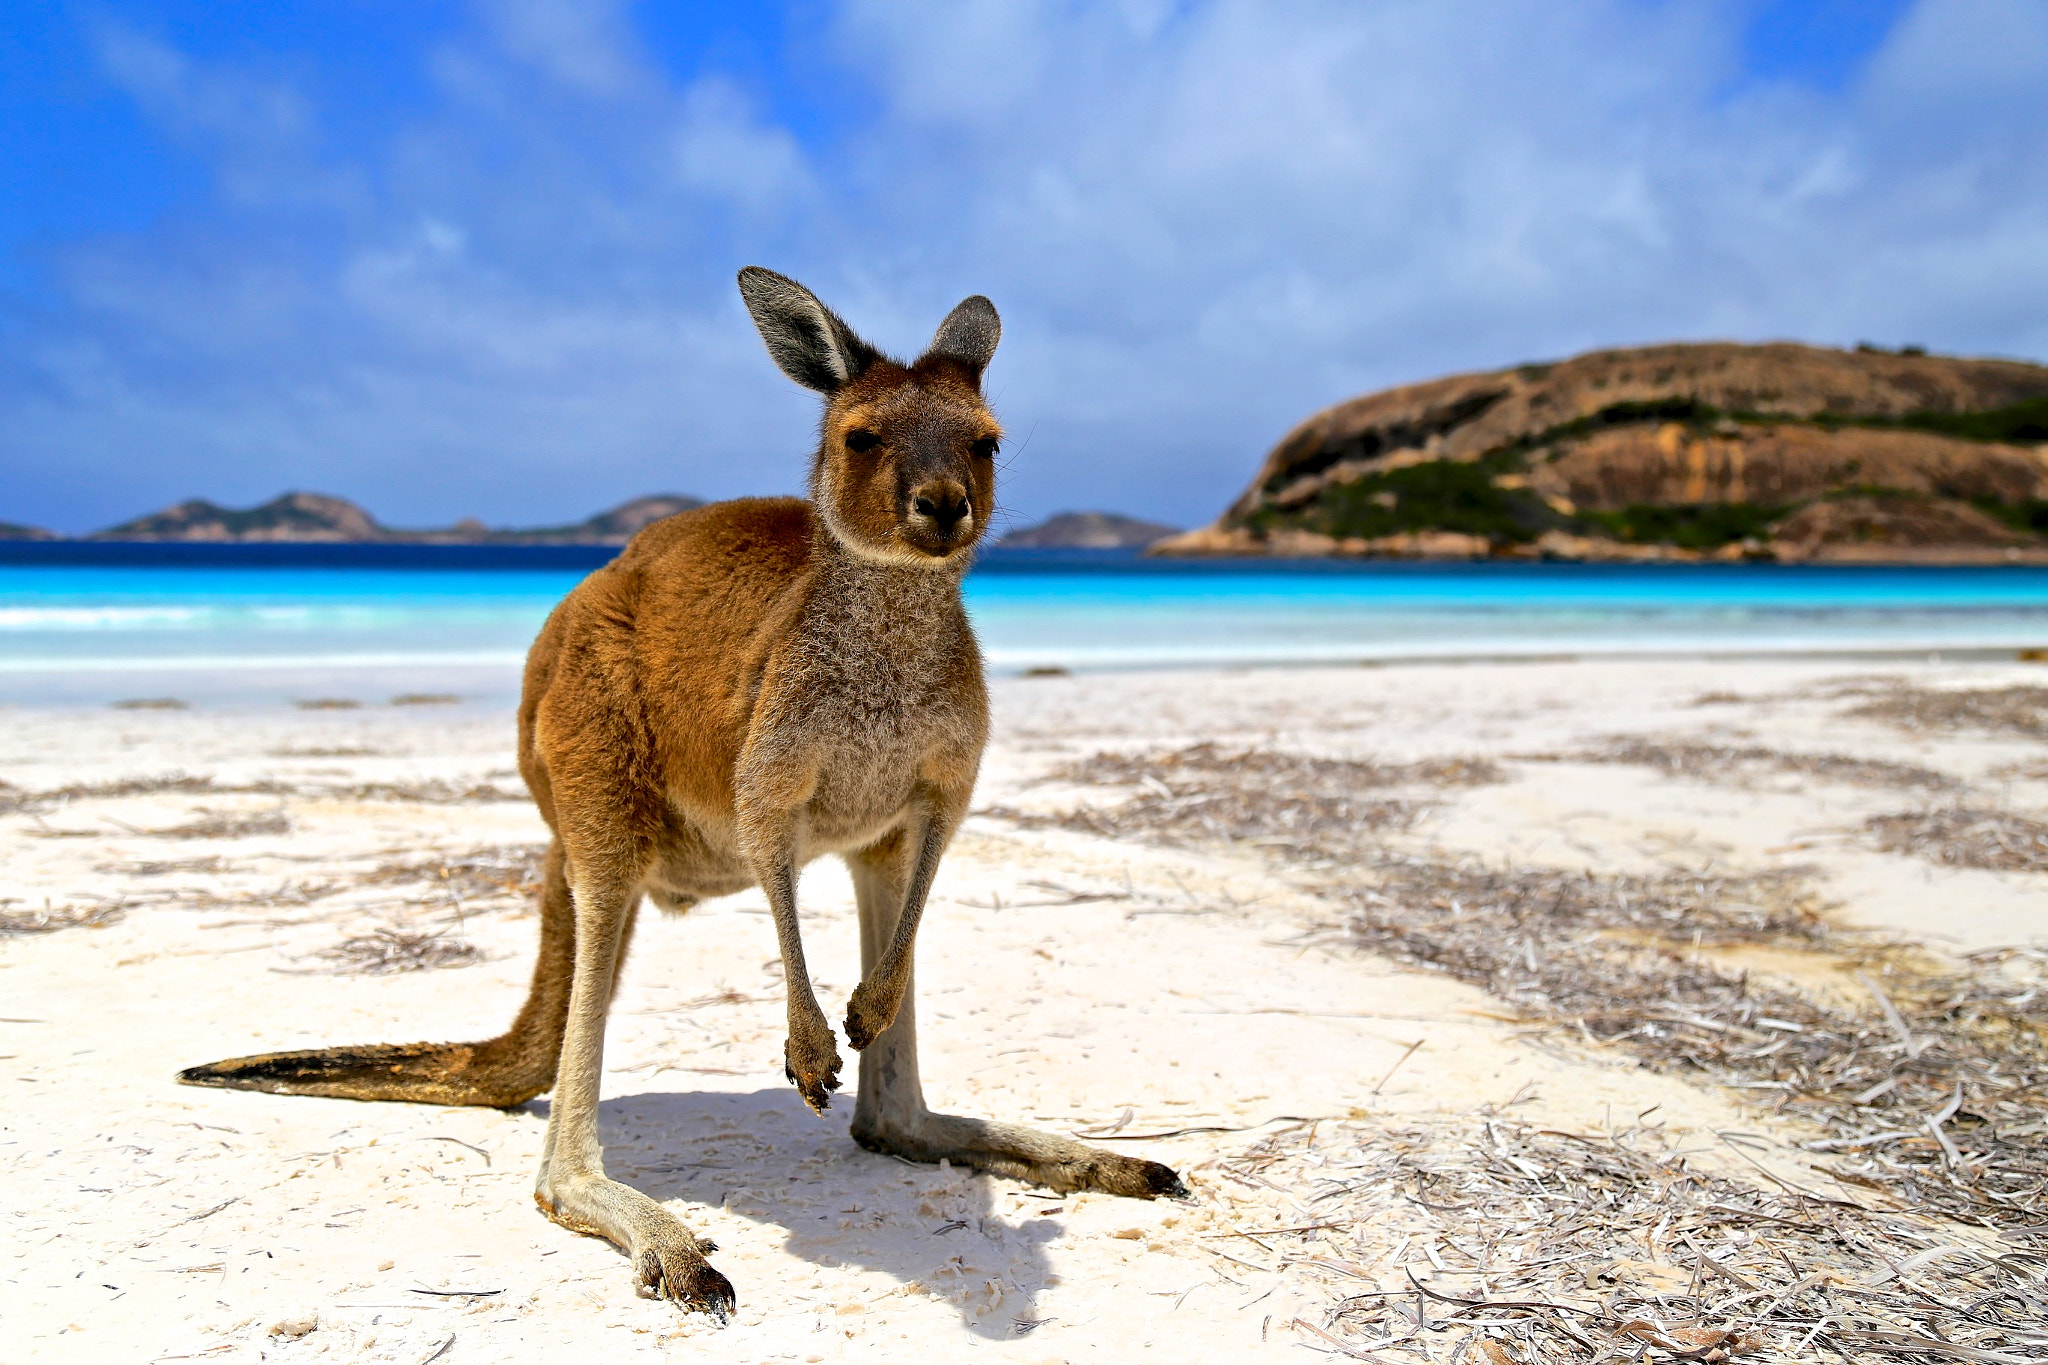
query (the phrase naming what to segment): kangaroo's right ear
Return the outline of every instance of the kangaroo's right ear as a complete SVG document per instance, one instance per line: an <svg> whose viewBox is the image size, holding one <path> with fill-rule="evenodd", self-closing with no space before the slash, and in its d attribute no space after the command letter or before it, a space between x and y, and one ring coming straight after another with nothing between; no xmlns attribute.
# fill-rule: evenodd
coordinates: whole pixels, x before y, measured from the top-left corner
<svg viewBox="0 0 2048 1365"><path fill-rule="evenodd" d="M738 283L742 297L773 359L784 373L801 385L829 395L862 373L880 354L799 282L764 268L750 265L739 272Z"/></svg>

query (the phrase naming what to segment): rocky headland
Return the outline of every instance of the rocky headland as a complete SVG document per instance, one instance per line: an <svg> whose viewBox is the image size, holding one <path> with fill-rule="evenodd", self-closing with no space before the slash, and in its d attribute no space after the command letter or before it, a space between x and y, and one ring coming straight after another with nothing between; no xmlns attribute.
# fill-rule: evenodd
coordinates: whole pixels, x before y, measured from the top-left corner
<svg viewBox="0 0 2048 1365"><path fill-rule="evenodd" d="M1709 343L1598 351L1561 362L1446 378L1358 397L1312 415L1273 447L1250 485L1214 524L1155 543L1151 554L1642 560L1743 559L1853 563L2048 563L2048 366L1879 350Z"/></svg>

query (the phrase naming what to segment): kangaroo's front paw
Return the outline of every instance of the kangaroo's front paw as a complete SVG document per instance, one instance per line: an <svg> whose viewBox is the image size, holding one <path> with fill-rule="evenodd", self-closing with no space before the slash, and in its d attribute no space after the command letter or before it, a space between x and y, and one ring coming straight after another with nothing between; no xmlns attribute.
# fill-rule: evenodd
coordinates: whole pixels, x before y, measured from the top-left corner
<svg viewBox="0 0 2048 1365"><path fill-rule="evenodd" d="M816 1113L823 1114L829 1106L829 1092L838 1089L840 1084L838 1073L841 1063L829 1029L821 1026L818 1033L807 1036L791 1035L785 1045L785 1073L799 1091L806 1104Z"/></svg>
<svg viewBox="0 0 2048 1365"><path fill-rule="evenodd" d="M857 1051L864 1050L892 1024L900 1006L901 994L864 980L854 990L849 1000L845 1026L850 1044Z"/></svg>
<svg viewBox="0 0 2048 1365"><path fill-rule="evenodd" d="M725 1326L736 1303L735 1293L729 1281L706 1262L701 1254L687 1247L678 1245L650 1247L639 1254L635 1263L635 1281L637 1290L642 1297L668 1299L689 1310L705 1312ZM715 1249L712 1244L704 1243L705 1250Z"/></svg>

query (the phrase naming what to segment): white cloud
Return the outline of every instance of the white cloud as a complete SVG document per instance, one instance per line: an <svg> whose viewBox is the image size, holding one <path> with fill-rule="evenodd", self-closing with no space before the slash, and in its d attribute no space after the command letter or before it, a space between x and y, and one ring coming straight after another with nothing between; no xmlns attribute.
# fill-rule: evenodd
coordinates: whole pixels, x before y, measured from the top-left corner
<svg viewBox="0 0 2048 1365"><path fill-rule="evenodd" d="M613 7L493 2L484 36L440 51L441 107L335 166L314 156L315 109L276 81L123 37L108 66L154 115L247 183L212 209L134 239L74 244L55 313L17 316L0 338L0 465L16 500L0 516L93 525L188 492L253 500L290 483L353 494L393 521L551 520L655 487L720 495L797 485L812 409L762 357L732 293L732 271L757 262L799 274L884 346L913 351L951 302L988 292L1007 320L991 384L1012 432L1011 498L1027 512L1093 504L1196 520L1221 507L1279 432L1310 409L1372 386L1604 345L1676 337L1873 339L1968 351L2048 355L2048 77L2048 17L2028 0L1922 0L1858 78L1837 94L1740 80L1738 15L1703 0L1387 0L1379 4L1205 0L1109 5L846 0L791 82L829 113L821 133L778 124L776 95L727 76L664 77Z"/></svg>
<svg viewBox="0 0 2048 1365"><path fill-rule="evenodd" d="M505 54L545 75L552 81L583 96L605 100L641 93L654 79L637 52L625 7L617 0L481 0L477 7Z"/></svg>

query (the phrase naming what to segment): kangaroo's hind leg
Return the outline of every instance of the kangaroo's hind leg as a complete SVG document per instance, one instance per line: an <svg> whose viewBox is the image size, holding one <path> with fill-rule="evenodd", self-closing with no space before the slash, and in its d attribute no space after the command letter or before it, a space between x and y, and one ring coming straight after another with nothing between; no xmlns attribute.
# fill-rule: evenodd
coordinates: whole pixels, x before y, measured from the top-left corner
<svg viewBox="0 0 2048 1365"><path fill-rule="evenodd" d="M656 1200L606 1176L598 1128L598 1105L605 1025L626 937L640 894L637 878L585 874L580 863L573 891L577 946L561 1055L535 1196L540 1208L556 1222L575 1231L605 1238L624 1250L633 1263L637 1286L644 1296L671 1299L726 1321L735 1301L731 1284L704 1259L716 1246L695 1236Z"/></svg>
<svg viewBox="0 0 2048 1365"><path fill-rule="evenodd" d="M858 1095L851 1129L855 1140L868 1149L923 1162L949 1161L1065 1191L1094 1190L1142 1198L1183 1197L1188 1193L1176 1172L1161 1163L1133 1158L1021 1125L937 1113L926 1106L919 1078L912 973L906 963L901 998L892 1020L861 1054ZM864 977L873 972L893 948L919 851L902 831L847 859L857 893Z"/></svg>

